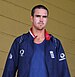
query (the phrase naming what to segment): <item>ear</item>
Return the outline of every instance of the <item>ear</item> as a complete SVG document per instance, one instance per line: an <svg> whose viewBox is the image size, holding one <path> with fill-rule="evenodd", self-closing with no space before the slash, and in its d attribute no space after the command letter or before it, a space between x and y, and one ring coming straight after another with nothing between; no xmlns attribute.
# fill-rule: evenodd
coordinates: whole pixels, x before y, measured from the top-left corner
<svg viewBox="0 0 75 77"><path fill-rule="evenodd" d="M33 16L30 16L30 19L32 23L33 21Z"/></svg>

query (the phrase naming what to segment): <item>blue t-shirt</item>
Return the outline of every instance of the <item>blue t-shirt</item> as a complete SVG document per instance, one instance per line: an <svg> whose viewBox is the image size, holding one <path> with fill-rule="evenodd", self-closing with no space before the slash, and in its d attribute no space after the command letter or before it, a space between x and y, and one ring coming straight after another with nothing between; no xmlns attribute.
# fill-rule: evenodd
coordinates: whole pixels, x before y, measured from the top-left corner
<svg viewBox="0 0 75 77"><path fill-rule="evenodd" d="M29 77L47 77L47 71L45 63L44 54L44 42L45 44L44 40L43 42L39 44L35 44L34 42L34 53L31 63L30 72Z"/></svg>

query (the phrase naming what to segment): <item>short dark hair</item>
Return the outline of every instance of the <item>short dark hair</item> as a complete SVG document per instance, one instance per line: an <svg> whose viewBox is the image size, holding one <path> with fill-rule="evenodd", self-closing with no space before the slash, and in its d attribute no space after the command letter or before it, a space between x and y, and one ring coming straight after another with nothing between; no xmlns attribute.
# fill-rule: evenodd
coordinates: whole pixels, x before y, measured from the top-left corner
<svg viewBox="0 0 75 77"><path fill-rule="evenodd" d="M47 11L47 15L49 15L49 12L47 8L43 5L36 5L36 6L32 8L31 12L31 16L34 16L35 9L38 9L36 8L41 9L45 9Z"/></svg>

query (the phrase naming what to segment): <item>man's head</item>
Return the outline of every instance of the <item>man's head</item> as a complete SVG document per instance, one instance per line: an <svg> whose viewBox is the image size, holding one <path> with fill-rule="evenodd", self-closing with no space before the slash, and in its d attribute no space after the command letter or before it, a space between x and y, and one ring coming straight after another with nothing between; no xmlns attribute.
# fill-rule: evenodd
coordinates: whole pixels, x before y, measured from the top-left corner
<svg viewBox="0 0 75 77"><path fill-rule="evenodd" d="M36 6L32 8L31 12L31 16L34 16L35 9L45 9L47 12L47 17L49 14L49 12L47 8L43 5L36 5Z"/></svg>
<svg viewBox="0 0 75 77"><path fill-rule="evenodd" d="M41 5L38 5L34 7L33 8L31 12L31 15L32 27L37 30L41 30L45 29L46 23L47 23L48 15L49 14L48 10L45 6Z"/></svg>

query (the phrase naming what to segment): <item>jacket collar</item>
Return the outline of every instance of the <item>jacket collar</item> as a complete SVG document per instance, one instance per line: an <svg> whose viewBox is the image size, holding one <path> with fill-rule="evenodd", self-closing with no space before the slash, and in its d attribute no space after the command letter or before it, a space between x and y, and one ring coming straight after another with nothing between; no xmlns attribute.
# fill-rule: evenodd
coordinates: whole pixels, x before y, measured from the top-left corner
<svg viewBox="0 0 75 77"><path fill-rule="evenodd" d="M47 31L45 29L45 36L46 40L50 40L51 38L51 37ZM33 32L32 28L30 28L29 32L34 39L36 38L36 37Z"/></svg>

